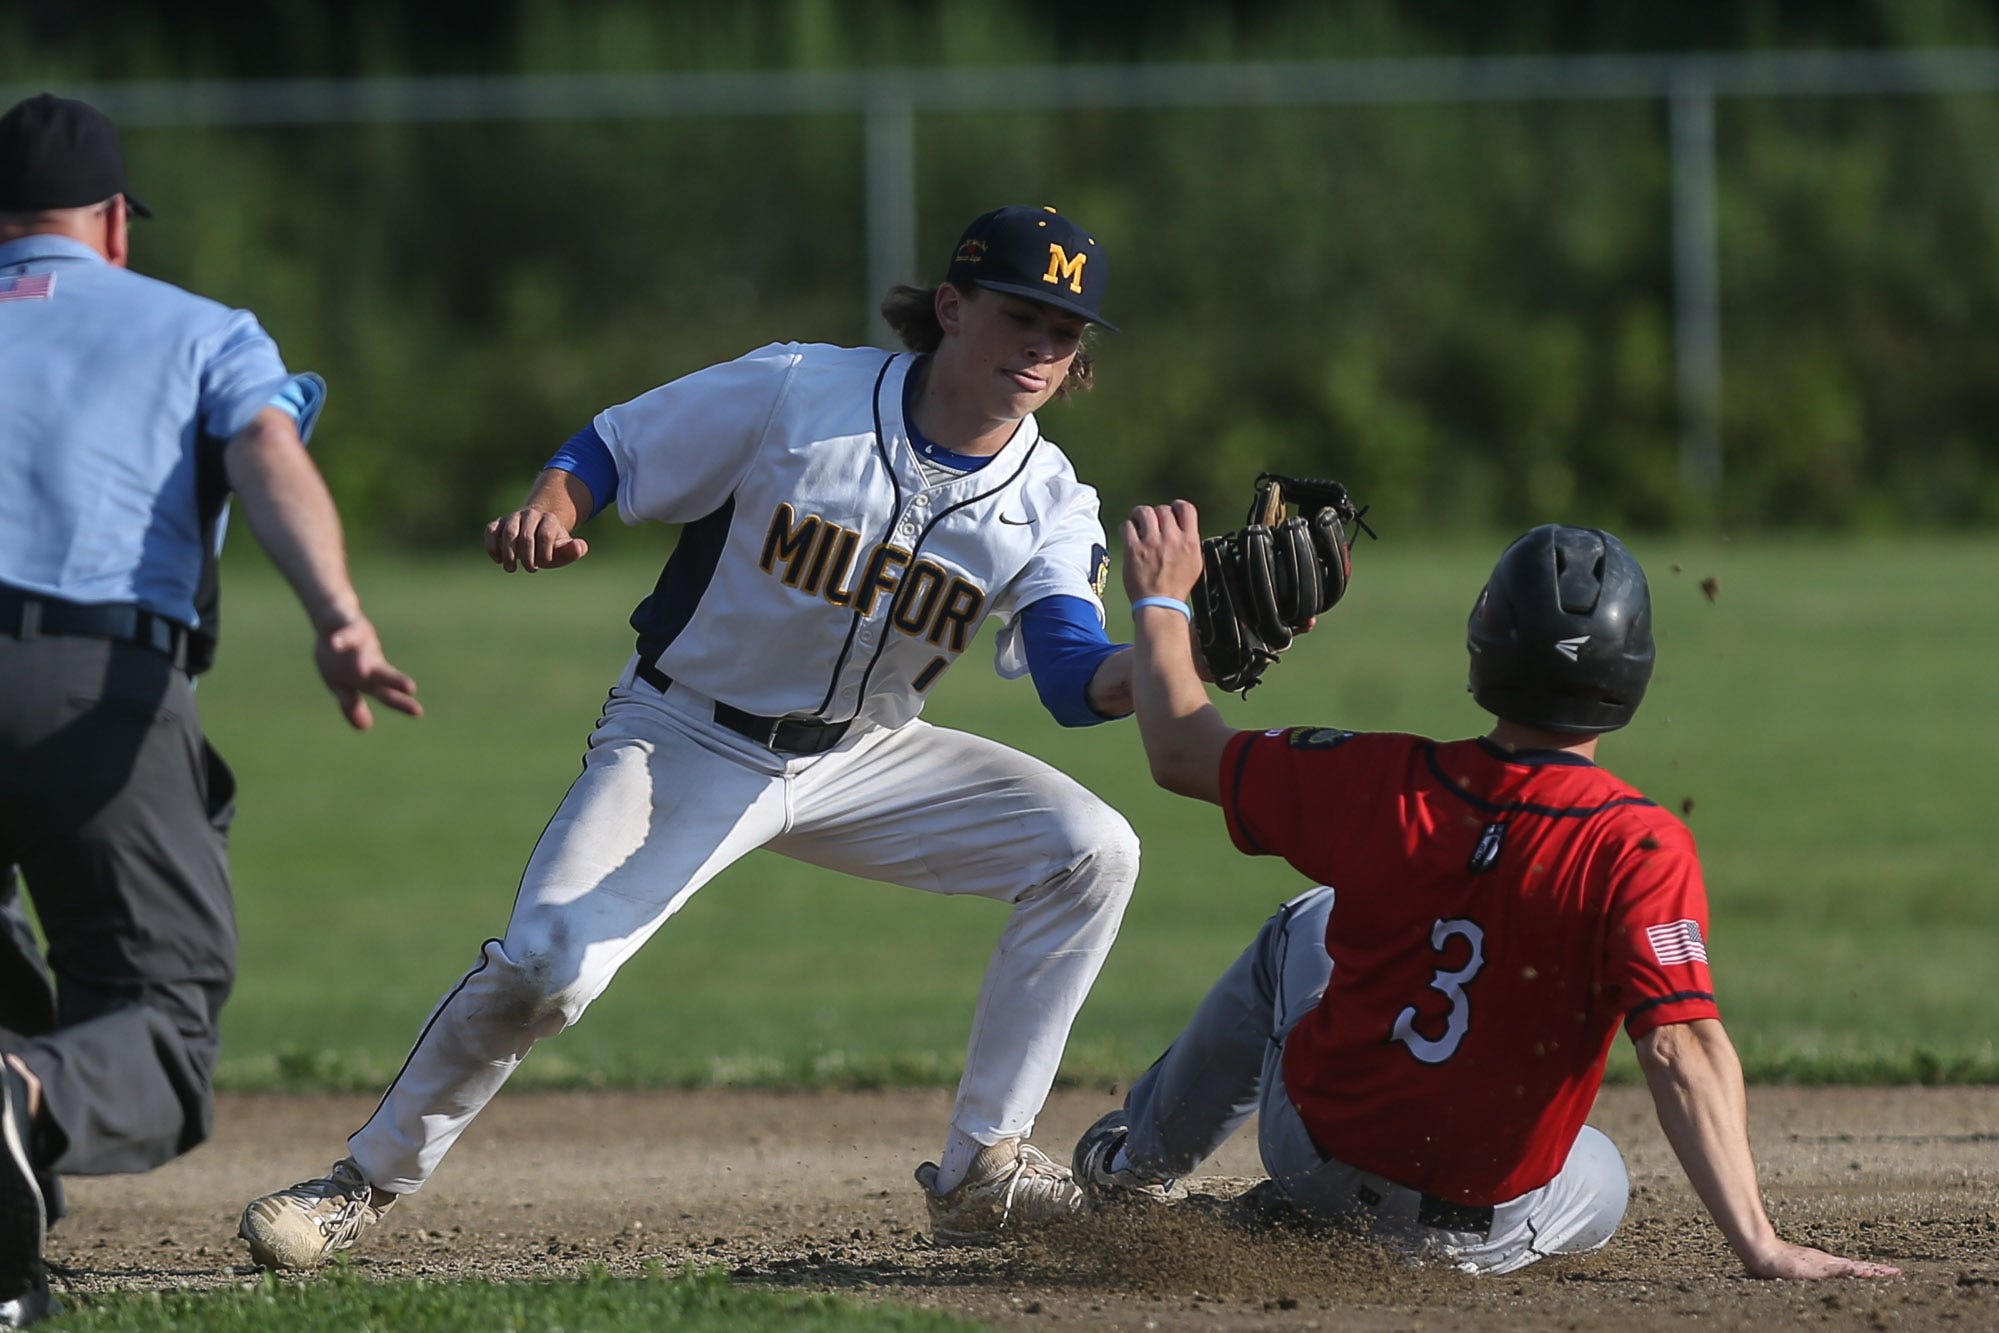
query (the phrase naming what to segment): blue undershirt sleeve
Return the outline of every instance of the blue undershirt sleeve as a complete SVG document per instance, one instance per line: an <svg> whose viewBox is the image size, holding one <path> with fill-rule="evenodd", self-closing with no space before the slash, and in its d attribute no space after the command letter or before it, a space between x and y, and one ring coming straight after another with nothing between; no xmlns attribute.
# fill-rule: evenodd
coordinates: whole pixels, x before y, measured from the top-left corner
<svg viewBox="0 0 1999 1333"><path fill-rule="evenodd" d="M1093 709L1087 699L1087 686L1104 659L1126 645L1111 643L1092 603L1078 596L1054 595L1032 602L1020 612L1021 632L1030 671L1041 701L1058 723L1067 727L1087 726L1113 720Z"/></svg>
<svg viewBox="0 0 1999 1333"><path fill-rule="evenodd" d="M593 514L600 513L616 501L619 476L616 463L608 447L593 423L587 425L565 442L547 462L546 468L566 471L582 480L593 497Z"/></svg>

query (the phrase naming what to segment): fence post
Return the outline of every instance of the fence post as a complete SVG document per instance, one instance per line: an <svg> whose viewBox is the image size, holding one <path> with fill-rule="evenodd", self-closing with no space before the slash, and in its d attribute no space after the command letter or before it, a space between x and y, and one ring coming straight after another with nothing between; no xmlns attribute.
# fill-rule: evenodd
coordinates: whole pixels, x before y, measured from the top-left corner
<svg viewBox="0 0 1999 1333"><path fill-rule="evenodd" d="M1672 79L1668 97L1671 152L1672 235L1674 282L1675 358L1680 444L1679 467L1683 486L1712 512L1722 481L1723 457L1719 423L1722 381L1713 88L1705 73L1694 66L1682 68Z"/></svg>
<svg viewBox="0 0 1999 1333"><path fill-rule="evenodd" d="M878 310L879 301L892 284L917 281L914 140L914 112L906 89L884 86L870 92L864 110L865 162L865 215L868 287L864 295L864 329L867 342L893 348L893 336Z"/></svg>

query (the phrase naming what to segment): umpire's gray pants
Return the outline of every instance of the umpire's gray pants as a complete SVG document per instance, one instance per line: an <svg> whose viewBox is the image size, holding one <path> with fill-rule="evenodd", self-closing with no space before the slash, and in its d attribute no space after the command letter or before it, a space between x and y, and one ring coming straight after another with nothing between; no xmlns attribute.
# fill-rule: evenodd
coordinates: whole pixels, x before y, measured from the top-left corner
<svg viewBox="0 0 1999 1333"><path fill-rule="evenodd" d="M236 934L226 866L226 832L233 809L233 780L202 736L189 678L151 649L94 638L0 635L0 905L0 1049L19 1053L41 1081L51 1125L35 1137L36 1165L60 1175L148 1171L206 1139L212 1120L211 1074L219 1051L218 1015L233 980ZM48 945L46 968L16 896L15 868L27 886Z"/></svg>
<svg viewBox="0 0 1999 1333"><path fill-rule="evenodd" d="M1606 1244L1622 1219L1628 1198L1628 1181L1621 1157L1610 1139L1585 1126L1560 1173L1547 1185L1494 1207L1489 1231L1456 1231L1418 1221L1427 1210L1421 1193L1328 1157L1315 1144L1287 1094L1282 1075L1283 1042L1293 1027L1323 996L1333 965L1323 946L1336 892L1320 886L1285 904L1204 998L1186 1029L1131 1089L1125 1103L1130 1129L1125 1152L1132 1167L1156 1177L1185 1177L1217 1150L1254 1113L1259 1114L1259 1150L1266 1171L1290 1202L1316 1218L1361 1220L1385 1242L1415 1257L1435 1257L1479 1273L1506 1273L1551 1255L1590 1251Z"/></svg>

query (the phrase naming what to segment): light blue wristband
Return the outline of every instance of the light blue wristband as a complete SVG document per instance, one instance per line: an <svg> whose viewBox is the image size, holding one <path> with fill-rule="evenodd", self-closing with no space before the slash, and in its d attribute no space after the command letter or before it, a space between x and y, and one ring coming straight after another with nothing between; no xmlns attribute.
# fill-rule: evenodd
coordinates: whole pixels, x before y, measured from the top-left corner
<svg viewBox="0 0 1999 1333"><path fill-rule="evenodd" d="M1191 622L1192 614L1190 605L1185 601L1175 598L1163 596L1149 596L1136 599L1130 605L1134 613L1143 608L1150 607L1160 607L1176 611Z"/></svg>

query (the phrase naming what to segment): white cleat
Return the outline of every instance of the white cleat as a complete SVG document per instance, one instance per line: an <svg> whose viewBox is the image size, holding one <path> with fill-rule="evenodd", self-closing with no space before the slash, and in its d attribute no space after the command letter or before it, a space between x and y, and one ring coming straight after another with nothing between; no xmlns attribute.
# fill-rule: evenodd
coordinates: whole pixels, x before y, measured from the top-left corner
<svg viewBox="0 0 1999 1333"><path fill-rule="evenodd" d="M937 1165L926 1161L914 1173L926 1194L933 1240L941 1244L977 1244L998 1241L1003 1231L1078 1217L1084 1198L1069 1169L1053 1162L1044 1152L1016 1138L982 1148L962 1182L945 1194L936 1191Z"/></svg>
<svg viewBox="0 0 1999 1333"><path fill-rule="evenodd" d="M300 1183L250 1202L238 1227L255 1263L273 1269L306 1270L317 1268L334 1254L353 1245L361 1231L379 1221L399 1196L372 1189L350 1157L335 1164L327 1176Z"/></svg>

